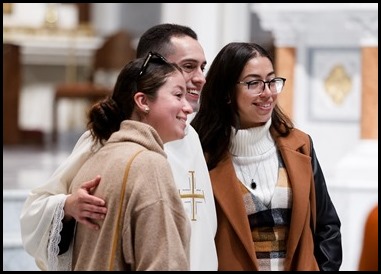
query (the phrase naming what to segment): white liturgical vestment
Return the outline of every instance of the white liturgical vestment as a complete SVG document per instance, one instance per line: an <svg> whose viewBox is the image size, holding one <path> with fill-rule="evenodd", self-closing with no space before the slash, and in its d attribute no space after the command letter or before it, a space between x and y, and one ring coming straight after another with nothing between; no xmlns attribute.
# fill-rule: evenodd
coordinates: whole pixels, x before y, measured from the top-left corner
<svg viewBox="0 0 381 274"><path fill-rule="evenodd" d="M191 221L190 265L191 271L199 271L203 270L216 271L218 263L214 239L217 227L215 206L210 179L208 171L198 135L192 126L188 125L186 137L180 140L173 141L165 144L164 149L167 154L177 187L187 213Z"/></svg>

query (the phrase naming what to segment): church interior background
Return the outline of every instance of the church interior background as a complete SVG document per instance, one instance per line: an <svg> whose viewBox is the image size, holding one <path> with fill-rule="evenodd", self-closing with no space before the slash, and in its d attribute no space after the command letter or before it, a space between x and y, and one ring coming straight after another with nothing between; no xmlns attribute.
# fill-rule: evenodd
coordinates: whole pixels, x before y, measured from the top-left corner
<svg viewBox="0 0 381 274"><path fill-rule="evenodd" d="M93 74L94 57L111 35L122 30L129 34L129 46L133 52L141 34L152 25L167 22L187 25L196 31L203 46L209 65L220 49L230 41L252 41L263 45L274 54L277 74L287 78L287 84L280 97L280 104L292 118L297 126L312 136L317 154L324 173L329 191L342 222L343 252L343 262L341 270L357 270L362 243L363 231L366 215L378 200L378 3L337 4L333 3L316 4L214 3L162 4L146 3L68 3L3 3L3 270L38 270L33 260L22 248L19 223L19 216L22 205L29 190L44 183L63 160L67 157L86 126L86 111L89 105L89 98L78 94L68 96L56 101L57 87L62 84L69 84L87 81L91 73L99 85L111 88L115 80L115 71L109 72L100 70ZM57 127L57 140L53 138L53 127Z"/></svg>

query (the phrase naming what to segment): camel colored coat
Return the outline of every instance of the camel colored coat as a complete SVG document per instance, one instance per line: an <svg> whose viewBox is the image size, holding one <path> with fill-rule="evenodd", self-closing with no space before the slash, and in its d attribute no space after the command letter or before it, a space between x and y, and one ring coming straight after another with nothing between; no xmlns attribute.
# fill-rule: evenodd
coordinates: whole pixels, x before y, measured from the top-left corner
<svg viewBox="0 0 381 274"><path fill-rule="evenodd" d="M315 217L310 213L315 211L315 203L311 159L308 154L310 147L308 135L296 129L286 138L273 136L277 146L282 156L289 178L292 189L292 212L285 263L285 270L320 270L314 256L314 243L311 225ZM235 173L231 155L217 165L210 173L214 193L217 212L218 226L217 233L215 238L219 263L219 270L258 270L258 263L252 238L251 232L240 189L240 182Z"/></svg>

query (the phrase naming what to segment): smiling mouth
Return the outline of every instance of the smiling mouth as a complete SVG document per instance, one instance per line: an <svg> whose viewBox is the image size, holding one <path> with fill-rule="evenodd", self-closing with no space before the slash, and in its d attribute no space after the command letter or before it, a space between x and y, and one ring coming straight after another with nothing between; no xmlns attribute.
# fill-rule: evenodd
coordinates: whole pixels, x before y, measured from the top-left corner
<svg viewBox="0 0 381 274"><path fill-rule="evenodd" d="M175 117L181 122L184 127L184 130L186 128L186 124L187 118L185 117L186 118L182 117L177 117L179 116Z"/></svg>
<svg viewBox="0 0 381 274"><path fill-rule="evenodd" d="M186 91L188 92L186 93L190 93L189 94L198 96L199 95L197 91L192 89L190 89Z"/></svg>

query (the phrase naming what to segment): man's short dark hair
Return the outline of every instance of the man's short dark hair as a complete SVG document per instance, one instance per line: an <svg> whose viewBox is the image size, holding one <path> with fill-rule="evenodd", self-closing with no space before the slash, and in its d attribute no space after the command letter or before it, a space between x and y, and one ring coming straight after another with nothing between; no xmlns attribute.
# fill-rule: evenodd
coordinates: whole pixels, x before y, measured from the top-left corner
<svg viewBox="0 0 381 274"><path fill-rule="evenodd" d="M149 51L157 52L164 56L168 56L172 51L172 47L170 39L173 37L179 37L188 36L196 40L198 39L197 35L190 27L174 24L164 23L166 24L162 24L156 25L148 29L141 37L138 44L136 53L138 58L143 57L147 55Z"/></svg>

